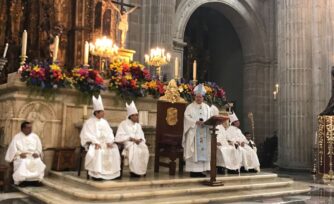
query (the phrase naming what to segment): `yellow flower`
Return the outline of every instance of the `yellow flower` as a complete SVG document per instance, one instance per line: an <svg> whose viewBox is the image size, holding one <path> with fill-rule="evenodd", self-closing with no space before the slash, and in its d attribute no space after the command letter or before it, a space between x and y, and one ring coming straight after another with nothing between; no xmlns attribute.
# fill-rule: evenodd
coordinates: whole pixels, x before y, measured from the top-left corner
<svg viewBox="0 0 334 204"><path fill-rule="evenodd" d="M130 80L132 79L132 75L131 74L127 74L126 76L125 74L125 79Z"/></svg>
<svg viewBox="0 0 334 204"><path fill-rule="evenodd" d="M57 71L60 71L61 70L59 66L55 64L50 65L51 69L51 70Z"/></svg>

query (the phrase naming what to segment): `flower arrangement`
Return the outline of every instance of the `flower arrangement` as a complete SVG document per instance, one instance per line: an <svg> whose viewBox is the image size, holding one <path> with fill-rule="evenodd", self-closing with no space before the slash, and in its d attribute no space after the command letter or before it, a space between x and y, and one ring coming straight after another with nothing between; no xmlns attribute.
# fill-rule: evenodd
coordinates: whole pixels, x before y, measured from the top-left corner
<svg viewBox="0 0 334 204"><path fill-rule="evenodd" d="M72 83L75 88L80 91L89 95L96 94L100 93L101 90L105 90L104 81L100 74L99 70L90 69L79 67L72 69L71 75Z"/></svg>
<svg viewBox="0 0 334 204"><path fill-rule="evenodd" d="M123 97L127 98L127 97L131 98L143 96L146 94L143 88L143 84L147 83L147 82L151 81L151 76L147 68L146 68L141 64L137 62L132 62L128 63L117 60L110 64L109 69L107 72L107 76L110 77L109 89L115 91Z"/></svg>
<svg viewBox="0 0 334 204"><path fill-rule="evenodd" d="M187 101L189 102L193 101L193 92L194 86L192 84L183 82L183 83L178 84L178 89L181 97Z"/></svg>
<svg viewBox="0 0 334 204"><path fill-rule="evenodd" d="M204 85L205 91L206 89L206 94L204 98L210 105L212 104L216 105L220 107L226 104L227 102L226 94L223 88L219 87L216 83L210 82L205 82ZM178 85L180 94L180 96L189 102L193 101L193 91L194 87L191 83L187 83L183 82Z"/></svg>
<svg viewBox="0 0 334 204"><path fill-rule="evenodd" d="M227 102L226 93L223 88L219 87L216 83L210 82L203 83L207 93L205 97L205 99L209 104L213 104L219 106L219 107L225 105Z"/></svg>
<svg viewBox="0 0 334 204"><path fill-rule="evenodd" d="M166 84L165 84L159 80L150 80L152 81L148 81L143 84L142 83L142 87L146 94L151 95L155 97L158 97L164 95L166 90L165 91Z"/></svg>
<svg viewBox="0 0 334 204"><path fill-rule="evenodd" d="M28 86L40 87L43 89L50 89L55 88L66 87L68 84L68 78L62 69L57 65L56 64L40 63L41 64L32 65L26 64L21 66L19 70L19 72L21 75L21 81L22 81L26 82Z"/></svg>

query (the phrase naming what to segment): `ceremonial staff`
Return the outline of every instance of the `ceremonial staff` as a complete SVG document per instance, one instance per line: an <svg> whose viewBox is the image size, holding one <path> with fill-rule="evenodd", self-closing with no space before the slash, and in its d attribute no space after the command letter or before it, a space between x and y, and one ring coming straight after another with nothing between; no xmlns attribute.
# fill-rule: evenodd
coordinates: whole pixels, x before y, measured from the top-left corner
<svg viewBox="0 0 334 204"><path fill-rule="evenodd" d="M255 143L255 136L254 132L255 134L255 129L254 120L253 113L251 112L248 113L248 119L249 117L250 124L252 131L253 138L252 138Z"/></svg>

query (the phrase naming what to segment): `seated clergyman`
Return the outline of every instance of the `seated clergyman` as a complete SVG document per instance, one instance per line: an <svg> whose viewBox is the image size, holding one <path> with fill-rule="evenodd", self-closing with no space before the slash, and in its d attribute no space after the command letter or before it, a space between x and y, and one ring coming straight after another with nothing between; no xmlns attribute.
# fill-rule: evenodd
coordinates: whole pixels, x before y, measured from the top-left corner
<svg viewBox="0 0 334 204"><path fill-rule="evenodd" d="M13 162L14 169L13 178L15 185L23 184L25 182L32 181L36 182L34 184L40 185L40 181L42 180L44 176L45 164L41 161L42 151L42 147L41 142L39 138L36 134L32 132L32 124L26 121L21 124L21 132L15 135L10 144L7 151L5 158L6 162Z"/></svg>
<svg viewBox="0 0 334 204"><path fill-rule="evenodd" d="M136 107L133 101L130 105L126 104L127 112L127 119L121 122L118 128L117 133L115 139L116 142L124 144L124 149L122 153L124 157L125 161L124 160L125 165L129 165L130 171L132 177L137 177L145 175L147 170L147 166L149 159L149 153L147 145L145 144L146 140L145 141L144 133L141 126L138 122L138 112Z"/></svg>
<svg viewBox="0 0 334 204"><path fill-rule="evenodd" d="M104 118L104 108L101 96L99 96L97 100L93 95L93 105L94 111L92 117L87 120L84 124L80 134L81 145L87 147L88 149L85 160L85 169L88 170L88 174L95 180L107 180L114 179L120 177L120 156L118 147L116 143L114 143L114 137L113 132L108 122Z"/></svg>
<svg viewBox="0 0 334 204"><path fill-rule="evenodd" d="M231 124L231 125L227 130L227 140L233 143L240 153L241 155L242 160L241 165L246 171L251 172L259 172L260 170L260 165L258 157L255 151L249 146L248 145L249 142L243 134L239 128L240 124L239 120L235 114L234 112L233 114L229 116Z"/></svg>

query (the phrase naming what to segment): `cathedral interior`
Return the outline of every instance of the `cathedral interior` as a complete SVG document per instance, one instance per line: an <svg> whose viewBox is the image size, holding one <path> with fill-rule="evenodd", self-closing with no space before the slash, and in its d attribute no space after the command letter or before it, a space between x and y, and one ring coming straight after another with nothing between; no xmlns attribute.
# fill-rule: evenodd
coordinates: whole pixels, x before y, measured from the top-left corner
<svg viewBox="0 0 334 204"><path fill-rule="evenodd" d="M22 34L27 31L27 63L42 62L52 62L54 55L56 36L60 38L57 56L57 64L69 71L79 66L84 66L85 52L85 42L92 42L104 35L120 45L124 37L119 26L122 21L122 14L126 13L126 39L124 48L134 51L133 60L145 64L145 55L154 47L163 47L172 57L180 60L180 79L191 82L194 75L194 61L197 62L198 83L209 81L214 82L225 89L229 101L233 103L233 109L239 118L243 132L252 130L257 144L261 168L270 169L270 173L259 174L257 179L273 179L280 183L277 200L268 200L276 203L302 198L287 197L283 192L286 185L310 198L301 202L309 203L332 203L333 192L327 189L323 190L315 185L315 177L310 178L311 172L330 178L330 182L320 183L332 186L333 138L330 129L333 101L333 79L331 72L334 65L334 0L136 0L0 0L0 53L9 45L5 56L0 59L0 156L4 154L10 139L19 127L19 122L28 117L39 117L45 128L38 131L51 136L43 138L43 143L46 147L47 168L51 168L54 148L71 148L78 152L79 141L77 123L82 122L82 104L76 104L77 92L61 92L54 102L37 97L35 101L30 98L30 92L12 80L15 73L19 71L21 60ZM139 106L145 113L148 139L149 143L155 144L154 130L157 119L157 110L155 101L147 100L138 101ZM124 114L124 109L115 95L106 95L108 121L116 128ZM74 187L86 182L76 180L71 173L51 172L46 184L60 191L66 184L54 178L70 178ZM57 201L65 202L71 196L78 196L84 203L95 197L94 202L103 201L102 195L92 193L85 197L83 190L76 195L70 192L65 192L66 196ZM207 200L201 200L200 196L194 197L199 203L233 201L233 195L228 194L223 198L212 192ZM161 67L163 78L168 82L176 73L173 62ZM307 192L297 184L280 178L274 179L278 175L288 176L299 182L306 182L309 188ZM115 187L108 183L101 185L88 182L84 190L99 188L105 190ZM154 200L134 191L134 197L146 199L153 203L168 203L168 199ZM101 66L101 59L90 54L88 64L93 67ZM190 200L177 194L177 180L170 197L181 198L180 203ZM106 200L130 202L132 196L125 194L125 200L111 196ZM156 187L148 185L147 180L141 180L141 184L146 190ZM24 192L46 201L28 189ZM267 199L259 200L255 197L252 201L262 203ZM149 147L151 153L155 151L154 145ZM148 179L156 179L153 175L148 175ZM255 120L250 122L250 112ZM120 189L120 196L126 190ZM0 164L4 162L4 158L0 158ZM265 183L265 187L275 184ZM172 177L160 177L167 180ZM169 185L163 181L161 185ZM269 192L267 197L274 195ZM181 175L175 179L182 179ZM253 194L260 193L254 190Z"/></svg>

